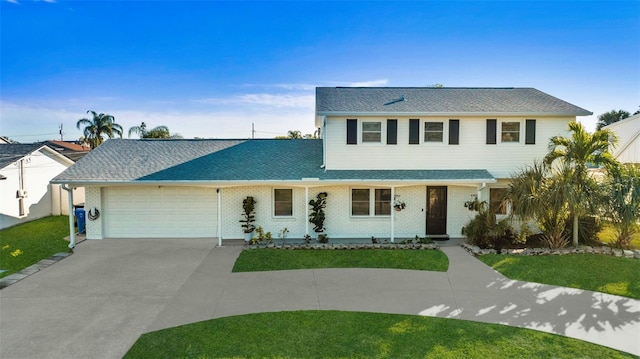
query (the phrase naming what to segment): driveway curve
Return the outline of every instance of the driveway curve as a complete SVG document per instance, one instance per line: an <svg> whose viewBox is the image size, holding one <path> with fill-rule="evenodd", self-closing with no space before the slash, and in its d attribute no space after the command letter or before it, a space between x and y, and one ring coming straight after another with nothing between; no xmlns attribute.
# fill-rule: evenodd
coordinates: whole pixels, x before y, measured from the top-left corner
<svg viewBox="0 0 640 359"><path fill-rule="evenodd" d="M243 247L215 247L216 240L194 239L114 239L101 241L85 241L76 247L75 254L34 275L0 291L0 358L121 358L142 333L224 316L270 311L293 310L350 310L434 316L503 324L534 329L568 336L640 355L640 301L596 292L510 280L488 267L459 247L442 247L450 262L448 273L379 269L325 269L240 273L231 273L231 268Z"/></svg>

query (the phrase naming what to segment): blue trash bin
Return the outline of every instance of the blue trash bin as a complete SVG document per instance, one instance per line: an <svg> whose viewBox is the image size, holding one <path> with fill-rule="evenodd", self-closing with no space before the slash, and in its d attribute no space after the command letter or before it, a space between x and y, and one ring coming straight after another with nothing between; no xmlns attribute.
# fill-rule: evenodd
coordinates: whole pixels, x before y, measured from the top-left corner
<svg viewBox="0 0 640 359"><path fill-rule="evenodd" d="M77 220L78 233L85 233L85 212L84 208L76 208L75 211L76 220Z"/></svg>

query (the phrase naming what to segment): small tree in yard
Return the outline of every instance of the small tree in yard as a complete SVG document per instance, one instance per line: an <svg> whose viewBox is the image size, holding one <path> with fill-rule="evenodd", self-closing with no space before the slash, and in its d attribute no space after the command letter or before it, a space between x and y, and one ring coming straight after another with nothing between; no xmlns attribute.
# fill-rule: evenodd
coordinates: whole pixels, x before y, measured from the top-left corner
<svg viewBox="0 0 640 359"><path fill-rule="evenodd" d="M608 200L604 202L607 216L611 219L616 231L617 236L616 245L622 248L629 248L632 236L640 230L638 223L640 220L640 165L636 164L624 164L626 165L614 166L609 169L607 179L605 185L605 191L608 196Z"/></svg>
<svg viewBox="0 0 640 359"><path fill-rule="evenodd" d="M544 157L545 164L550 165L556 160L561 161L561 183L556 183L556 190L560 191L562 200L566 202L573 217L573 245L578 246L579 216L593 212L594 202L598 197L594 195L595 182L588 172L588 164L596 166L610 166L615 165L616 161L608 150L618 142L614 133L609 130L599 130L592 134L586 131L580 123L572 122L568 125L572 137L556 136L552 137L549 144L550 152Z"/></svg>
<svg viewBox="0 0 640 359"><path fill-rule="evenodd" d="M254 224L255 220L254 208L256 202L253 197L249 196L243 200L243 208L242 219L238 222L242 223L243 232L246 234L251 233L256 229Z"/></svg>

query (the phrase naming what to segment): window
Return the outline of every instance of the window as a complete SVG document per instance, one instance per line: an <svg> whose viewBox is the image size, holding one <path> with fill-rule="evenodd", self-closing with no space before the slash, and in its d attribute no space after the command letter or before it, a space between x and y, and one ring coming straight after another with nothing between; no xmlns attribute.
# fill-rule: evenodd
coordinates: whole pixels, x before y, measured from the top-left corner
<svg viewBox="0 0 640 359"><path fill-rule="evenodd" d="M508 210L508 202L505 197L506 197L506 188L490 188L490 208L493 213L497 215L507 215L508 213L507 208Z"/></svg>
<svg viewBox="0 0 640 359"><path fill-rule="evenodd" d="M351 212L352 216L370 216L372 212L376 216L387 216L391 214L391 189L352 189L351 200ZM373 190L373 198L371 195Z"/></svg>
<svg viewBox="0 0 640 359"><path fill-rule="evenodd" d="M381 142L381 122L362 122L362 142Z"/></svg>
<svg viewBox="0 0 640 359"><path fill-rule="evenodd" d="M519 142L520 132L520 122L502 122L501 135L501 142Z"/></svg>
<svg viewBox="0 0 640 359"><path fill-rule="evenodd" d="M352 189L352 196L351 200L352 208L352 216L368 216L370 212L369 213L370 206L369 193L369 189Z"/></svg>
<svg viewBox="0 0 640 359"><path fill-rule="evenodd" d="M274 189L274 216L293 216L293 198L292 189Z"/></svg>
<svg viewBox="0 0 640 359"><path fill-rule="evenodd" d="M375 215L391 215L391 189L375 189Z"/></svg>
<svg viewBox="0 0 640 359"><path fill-rule="evenodd" d="M425 125L424 138L424 142L443 142L443 122L426 122Z"/></svg>

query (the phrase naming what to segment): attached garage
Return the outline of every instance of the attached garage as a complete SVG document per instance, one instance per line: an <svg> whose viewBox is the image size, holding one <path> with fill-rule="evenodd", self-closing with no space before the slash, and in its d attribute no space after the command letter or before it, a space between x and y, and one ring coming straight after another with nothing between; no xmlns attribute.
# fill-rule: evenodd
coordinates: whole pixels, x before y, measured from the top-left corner
<svg viewBox="0 0 640 359"><path fill-rule="evenodd" d="M194 187L150 186L136 187L103 187L101 192L103 206L102 219L104 238L188 238L217 237L217 195L216 188Z"/></svg>

